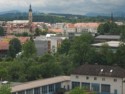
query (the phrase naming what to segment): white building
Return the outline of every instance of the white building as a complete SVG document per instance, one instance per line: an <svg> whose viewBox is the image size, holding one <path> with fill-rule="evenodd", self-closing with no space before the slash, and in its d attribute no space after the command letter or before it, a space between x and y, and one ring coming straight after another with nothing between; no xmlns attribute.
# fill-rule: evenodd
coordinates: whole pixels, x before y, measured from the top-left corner
<svg viewBox="0 0 125 94"><path fill-rule="evenodd" d="M79 86L82 87L87 87L85 88L89 91L93 91L97 93L95 94L125 94L125 70L117 66L112 66L114 67L109 66L97 65L92 65L84 64L86 65L81 66L74 71L71 76L71 87L74 88Z"/></svg>
<svg viewBox="0 0 125 94"><path fill-rule="evenodd" d="M92 44L92 46L96 48L97 50L103 46L104 45L110 46L109 47L113 52L117 52L116 51L121 44L125 44L123 42L119 41L107 41L109 42L104 42Z"/></svg>
<svg viewBox="0 0 125 94"><path fill-rule="evenodd" d="M59 76L57 77L56 77L45 79L38 80L24 83L19 85L14 86L10 89L13 89L11 90L12 94L53 94L60 89L63 88L67 90L69 90L70 86L69 87L70 81L70 77L68 76Z"/></svg>

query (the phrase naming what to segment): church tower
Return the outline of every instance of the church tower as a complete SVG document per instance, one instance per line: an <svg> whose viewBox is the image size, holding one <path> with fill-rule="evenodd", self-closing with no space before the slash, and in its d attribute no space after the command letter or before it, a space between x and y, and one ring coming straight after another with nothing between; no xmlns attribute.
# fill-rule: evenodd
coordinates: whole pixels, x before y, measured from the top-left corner
<svg viewBox="0 0 125 94"><path fill-rule="evenodd" d="M111 13L110 22L113 22L114 20L113 13Z"/></svg>
<svg viewBox="0 0 125 94"><path fill-rule="evenodd" d="M29 23L29 27L31 28L33 16L32 18L32 8L30 4L29 11L29 17L28 15Z"/></svg>

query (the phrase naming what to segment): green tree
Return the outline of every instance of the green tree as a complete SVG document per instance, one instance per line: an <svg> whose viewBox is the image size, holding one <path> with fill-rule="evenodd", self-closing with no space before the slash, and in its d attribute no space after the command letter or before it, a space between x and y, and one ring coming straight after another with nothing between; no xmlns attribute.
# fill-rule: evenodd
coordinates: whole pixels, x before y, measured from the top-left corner
<svg viewBox="0 0 125 94"><path fill-rule="evenodd" d="M28 41L23 45L23 50L22 48L23 52L23 56L26 57L31 57L36 54L36 50L35 45L33 41L30 40Z"/></svg>
<svg viewBox="0 0 125 94"><path fill-rule="evenodd" d="M17 55L16 54L20 52L22 47L20 42L17 38L13 38L15 39L10 40L9 45L9 56L13 58Z"/></svg>
<svg viewBox="0 0 125 94"><path fill-rule="evenodd" d="M11 90L9 86L10 85L1 85L0 88L0 94L11 94Z"/></svg>
<svg viewBox="0 0 125 94"><path fill-rule="evenodd" d="M111 34L115 35L120 34L120 33L118 25L113 22L107 22L103 24L100 24L97 30L99 34Z"/></svg>
<svg viewBox="0 0 125 94"><path fill-rule="evenodd" d="M42 32L40 28L36 28L35 31L35 36L39 36L41 33Z"/></svg>
<svg viewBox="0 0 125 94"><path fill-rule="evenodd" d="M121 26L120 29L121 32L120 37L121 41L125 42L125 26Z"/></svg>
<svg viewBox="0 0 125 94"><path fill-rule="evenodd" d="M91 45L90 45L93 41L93 39L92 35L91 35L87 33L80 36L81 37L76 37L73 41L71 45L70 52L69 50L69 55L74 65L75 64L76 65L80 65L86 63L88 60L89 52L91 48Z"/></svg>
<svg viewBox="0 0 125 94"><path fill-rule="evenodd" d="M69 50L70 50L71 42L70 40L67 39L63 40L63 41L61 45L62 46L58 48L58 53L61 54L68 54Z"/></svg>
<svg viewBox="0 0 125 94"><path fill-rule="evenodd" d="M99 50L99 58L102 60L99 62L97 62L103 65L112 65L114 62L113 63L114 59L114 54L112 50L111 49L108 44L104 43L100 49Z"/></svg>
<svg viewBox="0 0 125 94"><path fill-rule="evenodd" d="M4 36L5 35L5 31L3 27L0 26L0 36Z"/></svg>
<svg viewBox="0 0 125 94"><path fill-rule="evenodd" d="M125 68L125 44L123 43L121 43L117 50L116 54L115 55L115 63L124 68Z"/></svg>
<svg viewBox="0 0 125 94"><path fill-rule="evenodd" d="M77 87L73 89L68 93L71 94L88 94L85 90L84 88Z"/></svg>

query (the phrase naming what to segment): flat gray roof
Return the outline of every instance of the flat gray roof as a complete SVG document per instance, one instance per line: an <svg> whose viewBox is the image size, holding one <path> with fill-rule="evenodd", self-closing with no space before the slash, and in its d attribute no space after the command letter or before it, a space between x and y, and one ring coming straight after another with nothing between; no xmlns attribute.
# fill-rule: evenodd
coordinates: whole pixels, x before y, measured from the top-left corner
<svg viewBox="0 0 125 94"><path fill-rule="evenodd" d="M100 35L95 38L97 39L120 39L120 35Z"/></svg>
<svg viewBox="0 0 125 94"><path fill-rule="evenodd" d="M108 44L109 47L115 47L115 48L119 47L119 45L123 42L117 41L107 41L109 42L104 42L100 43L92 44L92 46L100 47L104 44L106 44L104 43Z"/></svg>
<svg viewBox="0 0 125 94"><path fill-rule="evenodd" d="M20 85L13 86L11 89L12 89L11 92L16 92L28 89L30 89L43 86L55 83L67 81L70 81L70 76L58 76L56 77L50 78L38 80L24 83Z"/></svg>

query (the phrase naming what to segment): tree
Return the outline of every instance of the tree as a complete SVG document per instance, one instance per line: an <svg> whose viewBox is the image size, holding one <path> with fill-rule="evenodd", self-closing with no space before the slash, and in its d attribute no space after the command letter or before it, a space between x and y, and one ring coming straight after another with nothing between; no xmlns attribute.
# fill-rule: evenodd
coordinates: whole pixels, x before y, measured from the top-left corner
<svg viewBox="0 0 125 94"><path fill-rule="evenodd" d="M5 84L4 86L4 84L0 86L0 94L11 94L11 90L8 84Z"/></svg>
<svg viewBox="0 0 125 94"><path fill-rule="evenodd" d="M121 43L117 50L116 54L115 55L115 63L124 68L125 68L125 44L123 43Z"/></svg>
<svg viewBox="0 0 125 94"><path fill-rule="evenodd" d="M87 33L80 36L81 37L76 37L73 41L71 45L70 52L69 50L69 55L73 63L73 64L78 65L82 65L82 64L87 62L89 60L87 60L89 56L89 52L91 48L91 45L90 45L93 41L93 39L92 35L91 35Z"/></svg>
<svg viewBox="0 0 125 94"><path fill-rule="evenodd" d="M0 36L4 36L5 35L5 31L3 27L0 26Z"/></svg>
<svg viewBox="0 0 125 94"><path fill-rule="evenodd" d="M20 52L22 47L20 42L17 38L13 38L15 39L10 40L9 45L9 56L13 58L17 55L16 54Z"/></svg>
<svg viewBox="0 0 125 94"><path fill-rule="evenodd" d="M23 50L22 48L23 52L23 56L26 57L30 57L36 54L36 50L35 45L33 41L30 40L28 41L23 45Z"/></svg>
<svg viewBox="0 0 125 94"><path fill-rule="evenodd" d="M114 54L112 50L107 43L106 43L102 44L102 45L98 50L96 56L97 54L96 62L102 65L112 65L114 62Z"/></svg>
<svg viewBox="0 0 125 94"><path fill-rule="evenodd" d="M100 24L98 28L98 30L97 28L98 33L103 34L111 34L115 35L120 34L119 28L117 24L113 22L107 22L103 24Z"/></svg>
<svg viewBox="0 0 125 94"><path fill-rule="evenodd" d="M88 94L84 89L84 88L77 87L73 89L68 93L71 94Z"/></svg>
<svg viewBox="0 0 125 94"><path fill-rule="evenodd" d="M125 42L125 26L121 26L120 29L121 32L120 37L121 41Z"/></svg>
<svg viewBox="0 0 125 94"><path fill-rule="evenodd" d="M40 28L36 28L35 31L35 36L39 36L41 33L41 29Z"/></svg>
<svg viewBox="0 0 125 94"><path fill-rule="evenodd" d="M69 50L70 50L71 42L70 40L66 39L64 40L63 41L60 48L58 48L58 53L61 54L68 54Z"/></svg>

